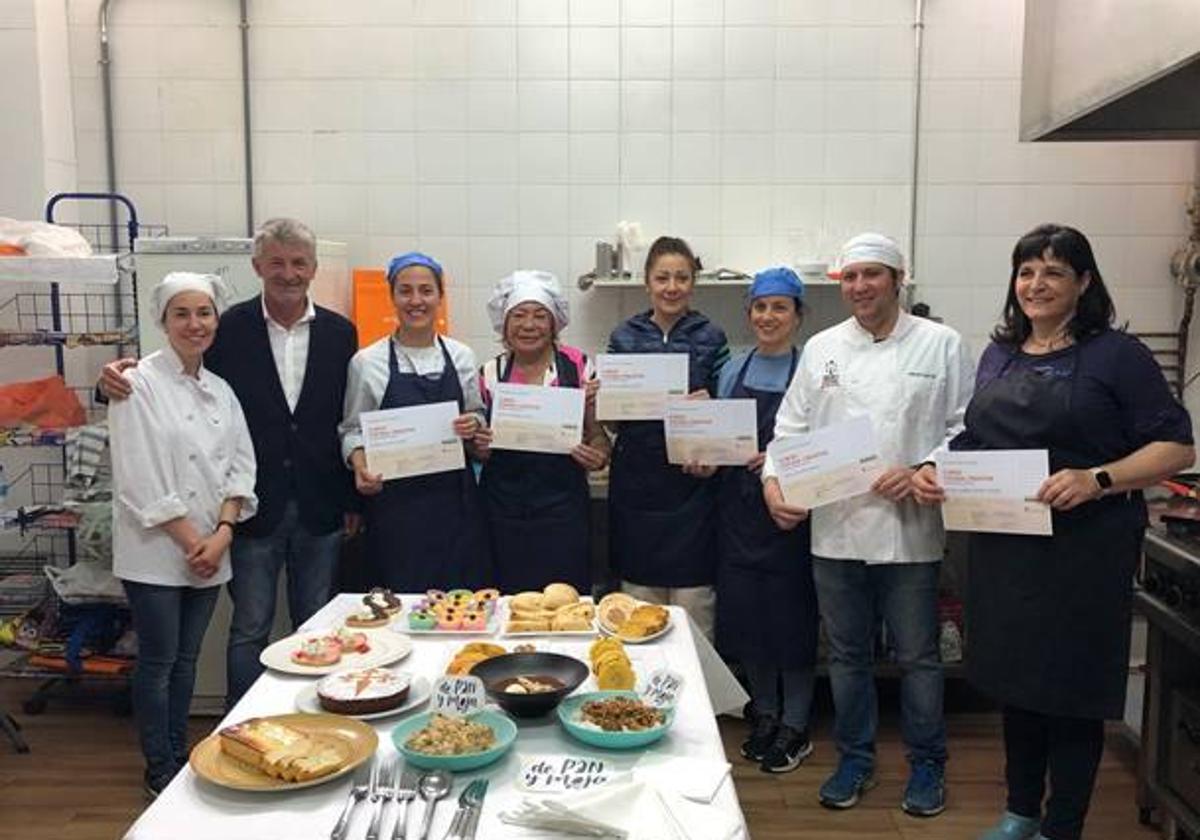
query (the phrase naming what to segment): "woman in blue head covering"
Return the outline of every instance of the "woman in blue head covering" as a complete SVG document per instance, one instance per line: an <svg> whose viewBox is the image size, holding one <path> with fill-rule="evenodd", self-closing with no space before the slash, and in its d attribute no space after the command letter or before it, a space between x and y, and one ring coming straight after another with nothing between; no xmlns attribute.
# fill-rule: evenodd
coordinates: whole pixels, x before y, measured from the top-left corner
<svg viewBox="0 0 1200 840"><path fill-rule="evenodd" d="M757 273L749 295L748 320L757 340L754 349L733 357L720 373L717 398L753 398L757 404L759 454L744 467L726 467L719 476L717 601L716 638L721 655L741 663L749 682L756 715L752 733L740 748L743 756L758 763L764 772L784 773L794 769L813 751L808 735L817 635L817 605L811 566L809 529L807 521L789 532L778 529L764 503L760 478L765 448L773 436L776 412L798 364L800 352L793 344L803 316L804 286L793 270L781 266Z"/></svg>
<svg viewBox="0 0 1200 840"><path fill-rule="evenodd" d="M435 332L436 313L444 295L443 269L433 258L415 251L392 258L386 273L399 326L391 334L360 350L350 361L342 433L343 454L355 474L356 489L366 498L365 520L368 555L375 580L397 592L422 592L431 588L482 587L490 584L491 566L484 513L474 475L469 466L459 470L385 481L367 468L360 417L362 412L454 401L460 406L453 431L467 446L482 425L483 408L474 353L467 345Z"/></svg>

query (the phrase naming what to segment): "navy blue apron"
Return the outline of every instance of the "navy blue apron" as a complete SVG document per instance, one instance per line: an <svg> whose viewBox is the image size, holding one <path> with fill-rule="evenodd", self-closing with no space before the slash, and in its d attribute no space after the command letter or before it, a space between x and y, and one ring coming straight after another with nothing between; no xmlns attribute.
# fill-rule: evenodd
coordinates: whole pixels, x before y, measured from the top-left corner
<svg viewBox="0 0 1200 840"><path fill-rule="evenodd" d="M721 470L718 502L720 560L717 575L716 635L718 651L726 658L742 662L767 663L787 670L811 667L816 661L818 613L810 546L810 526L807 520L791 531L780 530L769 515L763 497L761 476L742 467L728 467ZM744 382L753 351L740 368L730 397L756 400L759 451L764 451L774 435L775 417L784 394L747 388ZM800 353L793 347L788 382L794 374Z"/></svg>
<svg viewBox="0 0 1200 840"><path fill-rule="evenodd" d="M487 507L497 586L505 593L540 589L555 581L568 582L585 595L591 592L589 533L589 493L585 470L568 455L493 449L483 469L481 482ZM556 349L555 362L558 373L558 387L580 388L578 370L572 361ZM508 353L499 377L502 382L509 382L513 361Z"/></svg>
<svg viewBox="0 0 1200 840"><path fill-rule="evenodd" d="M1133 572L1139 556L1144 527L1139 494L1120 494L1083 504L1068 512L1053 512L1053 537L974 533L970 534L966 609L968 677L978 688L1006 704L1046 714L1093 718L1119 718L1123 715L1128 667ZM975 394L964 417L967 433L986 449L1048 448L1050 474L1065 468L1088 468L1107 459L1094 452L1075 421L1073 403L1080 362L1079 346L1061 352L1073 356L1069 377L1025 367L991 381Z"/></svg>
<svg viewBox="0 0 1200 840"><path fill-rule="evenodd" d="M485 515L471 468L387 481L379 494L366 498L367 545L376 580L396 592L420 593L430 588L479 588L492 585ZM453 401L463 410L463 390L453 361L441 337L437 338L445 364L439 378L399 372L393 340L388 341L389 379L380 410Z"/></svg>
<svg viewBox="0 0 1200 840"><path fill-rule="evenodd" d="M677 465L668 464L663 421L628 421L622 422L613 448L608 496L611 568L621 579L644 586L682 588L714 585L716 572L716 480L690 477Z"/></svg>

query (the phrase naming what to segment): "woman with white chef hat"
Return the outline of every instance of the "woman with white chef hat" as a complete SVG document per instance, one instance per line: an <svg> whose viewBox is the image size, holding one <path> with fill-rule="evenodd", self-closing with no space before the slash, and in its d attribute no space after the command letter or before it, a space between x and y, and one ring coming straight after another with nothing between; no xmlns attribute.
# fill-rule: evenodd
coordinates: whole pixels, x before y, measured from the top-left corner
<svg viewBox="0 0 1200 840"><path fill-rule="evenodd" d="M597 385L590 361L581 350L560 343L559 336L569 321L569 305L556 276L546 271L520 270L498 281L488 304L488 315L506 350L487 362L481 370L481 392L490 414L499 382L585 390L583 439L567 455L492 449L492 429L482 428L475 436L476 452L483 462L482 483L487 504L497 584L504 592L540 589L552 581L569 582L582 592L590 592L589 501L586 473L606 466L610 449L606 433L595 419L594 398Z"/></svg>
<svg viewBox="0 0 1200 840"><path fill-rule="evenodd" d="M215 276L173 271L152 290L155 318L168 337L166 345L123 373L133 387L129 398L111 404L108 412L113 473L113 573L123 582L140 645L131 688L145 762L144 787L154 797L188 761L187 718L193 690L197 658L221 585L231 578L229 550L235 523L255 515L255 454L240 404L227 382L204 368L201 358L212 342L226 295L221 280Z"/></svg>

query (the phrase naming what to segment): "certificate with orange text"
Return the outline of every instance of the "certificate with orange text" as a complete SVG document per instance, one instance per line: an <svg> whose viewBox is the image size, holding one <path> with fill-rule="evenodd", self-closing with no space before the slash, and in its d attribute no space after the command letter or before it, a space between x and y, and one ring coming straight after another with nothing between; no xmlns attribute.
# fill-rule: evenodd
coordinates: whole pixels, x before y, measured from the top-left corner
<svg viewBox="0 0 1200 840"><path fill-rule="evenodd" d="M549 387L501 382L496 385L493 393L491 423L493 436L490 448L559 454L566 454L582 441L584 412L585 392L582 388Z"/></svg>
<svg viewBox="0 0 1200 840"><path fill-rule="evenodd" d="M873 483L885 470L869 418L858 417L804 434L773 440L767 450L776 471L776 475L785 500L789 505L809 509L839 501L869 492Z"/></svg>
<svg viewBox="0 0 1200 840"><path fill-rule="evenodd" d="M365 412L360 415L368 470L387 480L462 469L466 465L462 442L454 433L453 421L460 413L457 402L447 402Z"/></svg>
<svg viewBox="0 0 1200 840"><path fill-rule="evenodd" d="M668 400L686 396L688 385L688 353L652 353L648 354L598 354L596 358L596 374L600 384L596 402L597 418L601 420L660 420L664 418Z"/></svg>
<svg viewBox="0 0 1200 840"><path fill-rule="evenodd" d="M757 453L757 422L756 401L752 399L675 399L668 402L664 422L668 461L671 465L692 463L716 466L745 466Z"/></svg>
<svg viewBox="0 0 1200 840"><path fill-rule="evenodd" d="M1031 450L999 450L942 452L935 456L939 482L947 494L942 505L942 516L946 530L1052 536L1051 507L1035 498L1039 489L1048 476L1048 451L1043 449Z"/></svg>

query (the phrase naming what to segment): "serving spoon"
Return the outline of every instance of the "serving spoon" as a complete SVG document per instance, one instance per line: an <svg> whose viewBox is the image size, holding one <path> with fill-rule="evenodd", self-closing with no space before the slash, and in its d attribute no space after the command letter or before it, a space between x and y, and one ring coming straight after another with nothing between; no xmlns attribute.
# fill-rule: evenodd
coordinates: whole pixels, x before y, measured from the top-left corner
<svg viewBox="0 0 1200 840"><path fill-rule="evenodd" d="M418 784L418 788L421 798L426 802L421 826L418 836L418 840L427 840L432 821L433 814L438 801L443 798L450 792L452 785L452 776L448 772L441 770L436 770L422 776Z"/></svg>

